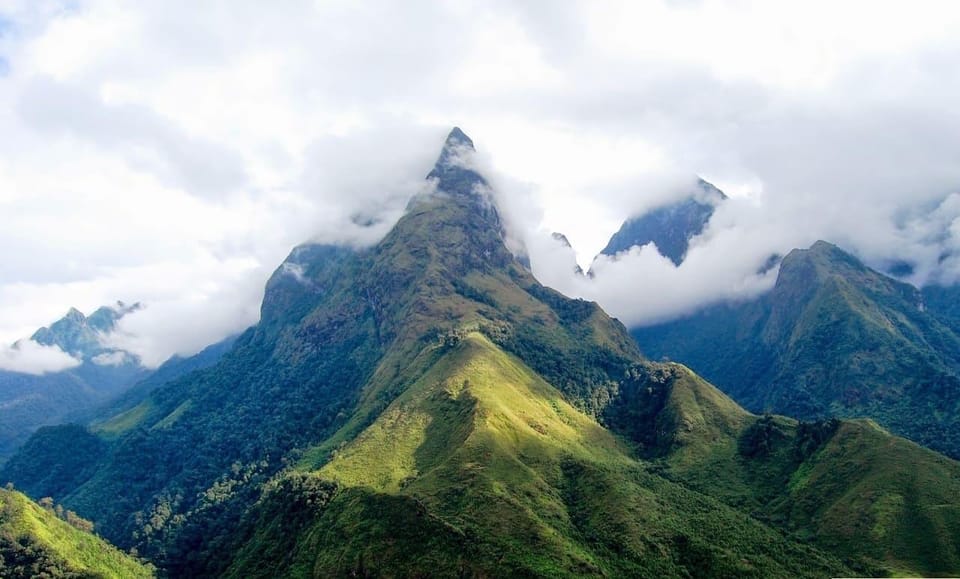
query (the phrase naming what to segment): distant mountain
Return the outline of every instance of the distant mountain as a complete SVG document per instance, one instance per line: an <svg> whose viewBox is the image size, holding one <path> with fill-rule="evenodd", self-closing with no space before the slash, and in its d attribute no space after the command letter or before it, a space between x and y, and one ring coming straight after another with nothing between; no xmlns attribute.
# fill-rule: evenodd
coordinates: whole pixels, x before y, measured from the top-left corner
<svg viewBox="0 0 960 579"><path fill-rule="evenodd" d="M40 328L30 337L33 341L46 346L56 345L65 352L81 360L89 360L98 365L109 365L116 366L137 361L135 356L122 350L104 345L101 339L115 329L117 323L123 316L141 309L141 304L127 305L119 301L113 306L104 306L99 308L88 317L73 307L63 318L47 327Z"/></svg>
<svg viewBox="0 0 960 579"><path fill-rule="evenodd" d="M35 332L31 339L42 345L58 347L81 362L78 366L59 372L36 375L0 370L0 464L5 460L40 426L56 424L69 415L89 410L111 398L150 373L134 354L102 344L101 338L113 330L121 317L140 308L140 304L126 305L119 301L115 306L99 308L88 317L73 308L60 320Z"/></svg>
<svg viewBox="0 0 960 579"><path fill-rule="evenodd" d="M960 336L956 331L956 290L931 288L925 292L874 271L834 245L820 241L807 250L794 250L783 260L774 289L766 295L746 303L716 306L687 318L632 331L645 353L654 358L667 357L689 365L750 410L778 412L804 419L831 417L869 417L896 433L955 457L960 457Z"/></svg>
<svg viewBox="0 0 960 579"><path fill-rule="evenodd" d="M960 464L859 422L800 423L783 417L755 417L681 365L646 362L623 326L591 302L571 299L541 285L506 247L503 225L484 178L464 162L474 145L459 129L452 130L430 175L437 190L412 200L406 213L384 239L368 249L310 244L295 248L267 283L259 324L242 334L218 362L155 388L142 402L89 430L76 426L44 427L0 472L34 497L50 495L95 522L103 535L150 557L167 576L274 577L809 577L928 573L955 574L960 568ZM899 464L924 469L907 478Z"/></svg>
<svg viewBox="0 0 960 579"><path fill-rule="evenodd" d="M111 546L88 530L89 523L78 518L71 512L59 511L51 504L44 508L33 502L21 493L8 489L0 489L0 577L11 578L59 577L83 579L89 578L118 579L148 578L154 576L152 569Z"/></svg>
<svg viewBox="0 0 960 579"><path fill-rule="evenodd" d="M661 255L668 258L676 265L680 265L685 258L690 240L701 233L712 216L718 204L728 197L715 186L699 178L695 188L685 199L664 206L658 207L646 213L628 219L611 238L600 254L613 257L634 247L638 247L653 243Z"/></svg>

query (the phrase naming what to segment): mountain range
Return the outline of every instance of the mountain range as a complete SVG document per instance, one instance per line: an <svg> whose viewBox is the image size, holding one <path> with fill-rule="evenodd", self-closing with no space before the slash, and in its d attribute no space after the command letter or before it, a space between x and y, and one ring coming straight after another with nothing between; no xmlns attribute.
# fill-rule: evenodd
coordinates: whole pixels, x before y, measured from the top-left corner
<svg viewBox="0 0 960 579"><path fill-rule="evenodd" d="M267 283L259 323L226 345L216 360L158 385L100 421L40 428L0 472L32 498L50 497L94 523L101 534L123 549L135 548L168 576L277 577L492 577L812 577L901 574L960 574L960 464L863 419L806 421L749 412L684 365L649 361L625 328L593 302L571 299L539 283L506 244L495 196L485 178L472 167L473 141L454 128L427 178L433 189L412 199L405 214L382 240L369 248L308 244L295 248Z"/></svg>
<svg viewBox="0 0 960 579"><path fill-rule="evenodd" d="M119 302L113 306L100 307L88 317L73 307L63 318L48 326L39 329L29 338L42 346L55 346L78 361L75 367L60 371L38 375L0 370L0 464L6 459L39 427L61 422L72 413L86 411L118 394L149 373L136 356L125 351L104 345L102 338L114 330L119 319L140 308L139 304L127 305Z"/></svg>
<svg viewBox="0 0 960 579"><path fill-rule="evenodd" d="M677 321L632 330L645 353L656 359L666 357L687 364L752 411L782 413L808 420L830 417L868 417L896 433L951 456L960 458L960 335L952 311L960 294L956 289L935 287L921 290L877 272L834 245L821 241L806 250L794 250L783 259L774 289L754 301L718 305Z"/></svg>
<svg viewBox="0 0 960 579"><path fill-rule="evenodd" d="M115 305L100 307L89 316L72 307L62 319L36 331L29 339L43 346L54 346L77 360L76 366L42 374L0 370L0 464L6 461L40 427L65 423L101 422L139 403L155 388L193 370L211 365L232 345L235 336L231 336L190 357L175 355L155 369L144 367L135 354L107 345L107 336L116 330L118 321L123 317L142 308L139 303L128 305L118 301Z"/></svg>

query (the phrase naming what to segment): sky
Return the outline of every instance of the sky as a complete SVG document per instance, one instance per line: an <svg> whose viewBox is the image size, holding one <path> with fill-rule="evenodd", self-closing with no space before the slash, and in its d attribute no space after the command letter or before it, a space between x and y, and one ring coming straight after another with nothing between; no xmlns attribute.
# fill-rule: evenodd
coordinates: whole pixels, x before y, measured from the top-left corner
<svg viewBox="0 0 960 579"><path fill-rule="evenodd" d="M62 316L72 305L88 313L105 303L142 301L147 307L125 317L110 340L154 366L173 354L186 355L257 322L264 281L293 247L304 240L369 245L395 221L428 172L450 127L458 125L476 142L479 159L516 236L524 240L539 279L571 295L592 299L629 325L649 324L686 314L716 301L749 299L770 288L777 272L755 273L770 255L828 238L878 268L909 262L913 284L955 283L960 277L960 21L957 2L674 0L649 1L249 2L0 0L0 274L0 344L10 344ZM626 218L683 196L698 174L730 195L678 268L647 246L614 260L593 258ZM50 372L73 364L63 353L30 346L0 348L0 368ZM592 281L572 274L576 263L597 273ZM554 230L567 235L572 252L549 237Z"/></svg>

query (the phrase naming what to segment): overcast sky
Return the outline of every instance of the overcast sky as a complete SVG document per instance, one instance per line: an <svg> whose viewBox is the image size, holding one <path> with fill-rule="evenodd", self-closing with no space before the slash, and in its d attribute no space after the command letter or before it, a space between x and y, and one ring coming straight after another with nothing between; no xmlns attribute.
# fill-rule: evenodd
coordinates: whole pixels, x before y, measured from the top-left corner
<svg viewBox="0 0 960 579"><path fill-rule="evenodd" d="M0 338L11 343L76 307L86 312L116 300L148 304L125 321L116 341L154 365L173 353L187 354L256 322L264 281L294 245L304 240L364 243L372 240L355 222L379 218L387 228L428 171L447 130L457 124L471 136L518 236L526 239L538 277L562 291L595 300L629 324L652 323L722 299L748 298L770 287L776 274L754 275L766 258L826 237L878 267L903 259L915 265L914 283L957 281L960 236L960 151L960 8L956 2L852 1L651 1L304 2L88 1L0 0ZM731 196L678 269L650 248L596 264L593 282L571 274L575 260L586 268L625 218L681 195L696 174L710 180ZM567 234L576 256L548 238L552 230ZM17 352L0 352L0 367L16 367Z"/></svg>

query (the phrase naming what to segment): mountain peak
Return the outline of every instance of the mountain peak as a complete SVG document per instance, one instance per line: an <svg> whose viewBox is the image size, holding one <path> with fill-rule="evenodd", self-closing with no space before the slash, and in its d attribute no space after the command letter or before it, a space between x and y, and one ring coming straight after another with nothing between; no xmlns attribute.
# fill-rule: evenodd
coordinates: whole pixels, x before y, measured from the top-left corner
<svg viewBox="0 0 960 579"><path fill-rule="evenodd" d="M803 263L813 265L818 269L833 270L841 266L858 270L866 269L862 262L854 256L836 245L823 240L818 240L807 249L795 249L789 252L783 261L782 268L789 269Z"/></svg>
<svg viewBox="0 0 960 579"><path fill-rule="evenodd" d="M476 152L473 142L459 127L454 127L448 135L434 167L427 177L429 179L436 179L438 189L450 194L472 195L476 193L477 187L486 185L486 180L472 168L472 154Z"/></svg>
<svg viewBox="0 0 960 579"><path fill-rule="evenodd" d="M72 321L81 322L85 320L85 315L75 307L71 307L66 314L62 319Z"/></svg>
<svg viewBox="0 0 960 579"><path fill-rule="evenodd" d="M118 320L127 314L141 309L142 305L138 302L131 305L118 301L114 305L101 307L88 316L72 306L64 317L48 326L39 328L31 337L33 341L46 346L56 345L69 354L87 360L105 352L113 352L111 348L105 346L101 341L102 336L111 332L115 327Z"/></svg>
<svg viewBox="0 0 960 579"><path fill-rule="evenodd" d="M473 141L458 127L454 126L446 138L444 149L450 148L464 146L472 150L475 150Z"/></svg>
<svg viewBox="0 0 960 579"><path fill-rule="evenodd" d="M653 243L660 254L670 259L677 267L683 262L692 239L702 233L718 205L728 198L719 188L697 176L696 182L685 196L679 200L656 207L646 212L627 219L620 228L610 239L606 247L601 251L601 255L613 257L634 247L638 247Z"/></svg>
<svg viewBox="0 0 960 579"><path fill-rule="evenodd" d="M841 251L838 246L824 240L818 240L808 249L816 253L821 253L837 251Z"/></svg>

